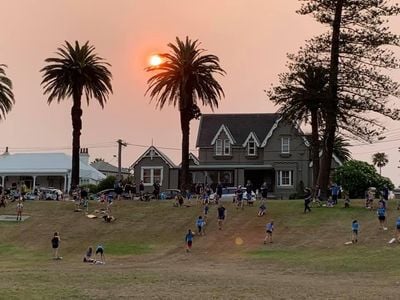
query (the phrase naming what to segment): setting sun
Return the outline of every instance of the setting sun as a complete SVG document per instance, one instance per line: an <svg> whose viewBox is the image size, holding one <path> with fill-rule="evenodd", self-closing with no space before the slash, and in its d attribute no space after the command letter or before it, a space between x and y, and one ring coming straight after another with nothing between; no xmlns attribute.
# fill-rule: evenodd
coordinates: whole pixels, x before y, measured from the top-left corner
<svg viewBox="0 0 400 300"><path fill-rule="evenodd" d="M149 62L151 66L157 66L161 64L162 62L162 60L160 56L158 55L152 55L150 58Z"/></svg>

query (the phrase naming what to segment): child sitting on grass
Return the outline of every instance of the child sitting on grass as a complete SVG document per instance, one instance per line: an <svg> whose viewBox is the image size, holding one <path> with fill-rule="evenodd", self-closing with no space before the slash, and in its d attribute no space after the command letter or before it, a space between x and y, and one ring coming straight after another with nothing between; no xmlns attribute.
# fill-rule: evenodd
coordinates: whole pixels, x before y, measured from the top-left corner
<svg viewBox="0 0 400 300"><path fill-rule="evenodd" d="M83 262L86 262L93 263L94 261L93 257L92 259L93 251L92 247L89 247L87 250L85 255L83 259Z"/></svg>
<svg viewBox="0 0 400 300"><path fill-rule="evenodd" d="M265 215L266 211L266 207L264 203L264 201L259 208L258 215L260 217Z"/></svg>

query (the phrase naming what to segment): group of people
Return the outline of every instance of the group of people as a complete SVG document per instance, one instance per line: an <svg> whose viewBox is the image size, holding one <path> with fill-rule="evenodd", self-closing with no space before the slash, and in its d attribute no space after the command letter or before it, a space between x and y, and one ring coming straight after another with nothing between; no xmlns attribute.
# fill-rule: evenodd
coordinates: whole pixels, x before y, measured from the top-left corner
<svg viewBox="0 0 400 300"><path fill-rule="evenodd" d="M84 257L83 258L83 262L87 263L100 264L105 264L105 258L104 249L103 245L100 244L96 247L95 252L93 256L93 249L90 245L85 253ZM51 240L51 243L53 251L53 259L56 260L61 260L64 258L63 257L59 255L59 251L61 243L61 238L59 232L55 232Z"/></svg>

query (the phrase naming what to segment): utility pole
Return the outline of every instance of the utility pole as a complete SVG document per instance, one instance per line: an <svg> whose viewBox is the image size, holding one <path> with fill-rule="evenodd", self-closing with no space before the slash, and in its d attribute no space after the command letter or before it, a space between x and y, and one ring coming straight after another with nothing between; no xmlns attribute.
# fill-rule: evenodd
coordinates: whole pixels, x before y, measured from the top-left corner
<svg viewBox="0 0 400 300"><path fill-rule="evenodd" d="M121 162L122 150L122 146L126 147L127 145L127 143L122 141L120 138L118 141L117 139L118 147L118 178L116 179L120 180L122 179L121 168Z"/></svg>

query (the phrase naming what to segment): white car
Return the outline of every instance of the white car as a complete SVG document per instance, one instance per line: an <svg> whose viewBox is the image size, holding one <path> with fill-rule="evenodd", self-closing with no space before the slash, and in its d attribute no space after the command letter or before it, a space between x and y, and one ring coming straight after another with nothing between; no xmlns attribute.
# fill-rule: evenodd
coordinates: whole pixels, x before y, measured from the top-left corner
<svg viewBox="0 0 400 300"><path fill-rule="evenodd" d="M232 201L233 201L236 196L236 191L239 189L236 187L227 187L222 189L222 195L220 200L225 201L225 200ZM247 200L247 195L246 188L242 187L243 196L243 200ZM213 201L216 199L217 194L215 193L214 193L210 195L210 200ZM254 192L252 190L251 197L251 201L255 201L256 200L256 196Z"/></svg>

